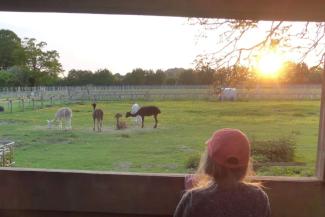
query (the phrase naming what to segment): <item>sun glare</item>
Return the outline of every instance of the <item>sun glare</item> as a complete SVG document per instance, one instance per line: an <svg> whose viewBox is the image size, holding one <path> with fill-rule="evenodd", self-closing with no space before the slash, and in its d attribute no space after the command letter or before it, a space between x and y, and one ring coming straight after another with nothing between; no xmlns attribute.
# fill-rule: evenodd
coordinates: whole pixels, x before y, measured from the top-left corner
<svg viewBox="0 0 325 217"><path fill-rule="evenodd" d="M269 77L272 78L277 77L278 73L280 69L283 65L284 61L282 57L278 54L274 52L267 52L269 53L265 53L260 56L257 62L257 69L260 74L265 77Z"/></svg>

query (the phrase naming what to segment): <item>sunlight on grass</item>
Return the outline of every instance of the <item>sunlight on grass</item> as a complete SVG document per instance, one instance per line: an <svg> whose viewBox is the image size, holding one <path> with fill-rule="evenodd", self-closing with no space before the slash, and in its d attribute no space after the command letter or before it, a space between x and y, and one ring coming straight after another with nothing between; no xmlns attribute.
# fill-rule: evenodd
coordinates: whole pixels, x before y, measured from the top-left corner
<svg viewBox="0 0 325 217"><path fill-rule="evenodd" d="M186 163L191 156L201 153L204 148L204 141L209 138L214 130L226 127L238 128L248 134L249 138L257 140L265 140L287 136L293 138L296 144L294 161L307 163L295 169L273 167L263 168L258 171L259 174L268 175L314 175L315 165L319 115L319 101L266 101L244 102L175 101L160 101L158 102L137 102L142 105L156 105L163 111L158 117L158 129L153 129L154 121L152 117L146 117L144 129L137 127L131 119L122 118L127 121L129 128L121 131L115 130L115 122L114 115L118 112L124 113L129 110L132 104L131 102L116 102L98 103L98 106L104 110L104 127L102 133L92 132L91 104L74 104L70 106L73 110L72 131L60 131L56 129L48 130L46 120L52 118L59 106L46 108L39 110L1 114L0 127L0 137L16 141L15 157L16 167L70 169L118 171L185 173L191 171L186 168Z"/></svg>

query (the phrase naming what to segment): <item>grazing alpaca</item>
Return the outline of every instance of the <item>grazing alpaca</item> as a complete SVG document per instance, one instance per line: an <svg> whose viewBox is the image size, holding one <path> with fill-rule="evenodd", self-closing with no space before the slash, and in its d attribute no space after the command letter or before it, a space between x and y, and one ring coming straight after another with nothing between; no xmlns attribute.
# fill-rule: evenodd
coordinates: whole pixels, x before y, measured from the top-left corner
<svg viewBox="0 0 325 217"><path fill-rule="evenodd" d="M139 115L142 119L142 129L144 126L144 117L147 116L154 116L155 122L154 128L158 127L157 126L158 121L157 119L157 115L161 113L160 109L158 107L154 106L143 106L145 107L141 107L135 114L130 113L132 112L127 112L126 114L126 118L131 117L129 116L135 117Z"/></svg>
<svg viewBox="0 0 325 217"><path fill-rule="evenodd" d="M48 128L51 129L52 127L52 123L55 122L59 122L59 129L63 129L63 123L65 124L64 129L71 129L72 127L71 125L72 111L71 109L67 107L63 107L58 110L55 115L55 119L51 120L47 120L48 124Z"/></svg>
<svg viewBox="0 0 325 217"><path fill-rule="evenodd" d="M93 131L97 130L96 129L95 124L97 125L97 127L98 132L101 132L102 130L103 115L104 115L103 111L100 109L96 109L96 103L94 103L92 104L93 110L93 114L92 114L94 126L93 127ZM96 123L97 122L97 124Z"/></svg>
<svg viewBox="0 0 325 217"><path fill-rule="evenodd" d="M117 122L116 123L116 129L120 130L118 129L123 129L127 128L127 125L125 121L120 121L120 119L122 116L123 115L119 113L118 112L115 116Z"/></svg>
<svg viewBox="0 0 325 217"><path fill-rule="evenodd" d="M131 114L135 114L141 107L136 103L132 105L131 110ZM139 115L135 117L134 120L137 125L140 126L142 122L142 120L141 115L140 117Z"/></svg>

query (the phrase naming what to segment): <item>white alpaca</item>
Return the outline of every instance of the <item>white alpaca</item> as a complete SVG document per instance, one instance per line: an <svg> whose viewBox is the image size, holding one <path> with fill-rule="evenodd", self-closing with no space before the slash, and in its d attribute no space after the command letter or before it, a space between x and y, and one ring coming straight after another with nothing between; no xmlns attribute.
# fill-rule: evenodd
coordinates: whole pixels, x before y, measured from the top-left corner
<svg viewBox="0 0 325 217"><path fill-rule="evenodd" d="M55 117L55 119L51 120L47 120L48 124L48 129L51 129L52 127L52 123L55 122L59 122L59 129L63 129L63 122L64 124L64 129L72 129L71 123L72 115L72 110L70 108L66 107L62 108L61 108L56 112Z"/></svg>
<svg viewBox="0 0 325 217"><path fill-rule="evenodd" d="M131 110L131 114L135 114L141 107L136 103L132 105ZM139 126L141 126L142 122L142 120L141 115L140 117L139 115L134 118L135 123Z"/></svg>

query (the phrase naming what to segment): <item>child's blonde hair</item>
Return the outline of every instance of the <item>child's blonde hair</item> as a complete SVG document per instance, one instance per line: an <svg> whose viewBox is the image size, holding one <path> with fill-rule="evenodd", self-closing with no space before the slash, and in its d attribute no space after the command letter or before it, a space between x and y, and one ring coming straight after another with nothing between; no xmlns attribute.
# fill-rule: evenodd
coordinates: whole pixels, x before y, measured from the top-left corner
<svg viewBox="0 0 325 217"><path fill-rule="evenodd" d="M226 179L246 184L253 185L258 187L262 187L261 183L252 181L251 177L255 175L252 165L251 159L248 164L244 166L236 168L228 168L217 163L210 157L207 150L202 154L198 169L197 170L193 182L192 181L193 187L189 190L204 188L216 183L222 182Z"/></svg>

